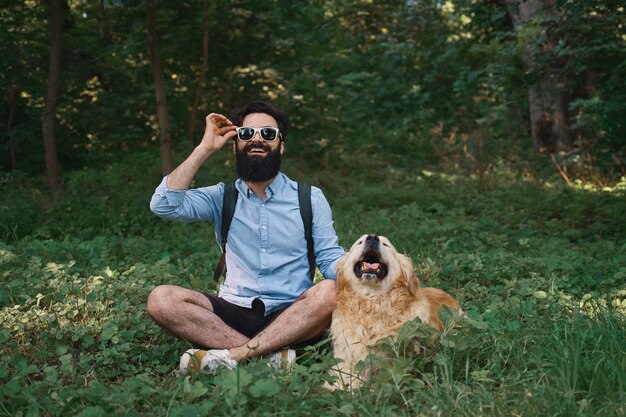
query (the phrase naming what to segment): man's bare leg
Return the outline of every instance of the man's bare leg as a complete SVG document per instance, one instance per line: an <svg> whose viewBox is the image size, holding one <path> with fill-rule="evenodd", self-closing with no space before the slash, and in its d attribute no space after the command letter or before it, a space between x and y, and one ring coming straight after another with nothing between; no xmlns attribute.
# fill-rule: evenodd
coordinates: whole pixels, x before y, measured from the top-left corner
<svg viewBox="0 0 626 417"><path fill-rule="evenodd" d="M147 308L148 314L160 325L172 334L197 345L217 349L227 349L244 345L248 342L249 338L226 325L213 311L212 305L206 296L199 292L174 285L161 285L154 288L148 297Z"/></svg>
<svg viewBox="0 0 626 417"><path fill-rule="evenodd" d="M230 349L230 358L239 361L245 358L263 355L292 344L303 342L322 334L328 327L336 302L336 282L328 279L315 285L308 290L293 304L276 318L268 327L251 339L231 328L213 313L212 305L205 295L196 291L172 285L162 285L153 289L148 298L147 309L150 316L160 325L173 334L197 345L215 349Z"/></svg>
<svg viewBox="0 0 626 417"><path fill-rule="evenodd" d="M317 336L327 329L336 303L336 281L326 279L310 288L293 304L282 313L268 326L257 335L236 347L230 348L230 358L239 361L245 358L263 355L280 349L291 344L302 342Z"/></svg>

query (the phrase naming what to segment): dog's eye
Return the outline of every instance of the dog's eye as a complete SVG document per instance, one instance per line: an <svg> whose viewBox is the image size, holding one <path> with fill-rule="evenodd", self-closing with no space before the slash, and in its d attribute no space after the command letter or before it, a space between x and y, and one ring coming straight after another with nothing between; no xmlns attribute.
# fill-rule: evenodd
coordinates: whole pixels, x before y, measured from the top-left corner
<svg viewBox="0 0 626 417"><path fill-rule="evenodd" d="M356 243L359 245L360 245L364 242L363 241L363 240L360 241Z"/></svg>
<svg viewBox="0 0 626 417"><path fill-rule="evenodd" d="M387 247L391 247L389 245L383 242L382 241L383 246Z"/></svg>

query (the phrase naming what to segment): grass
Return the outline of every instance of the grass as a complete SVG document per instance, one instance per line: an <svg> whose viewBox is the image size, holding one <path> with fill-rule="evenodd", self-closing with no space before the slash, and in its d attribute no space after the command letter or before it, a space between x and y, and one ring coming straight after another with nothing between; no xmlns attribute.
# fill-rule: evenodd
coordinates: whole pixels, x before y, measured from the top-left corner
<svg viewBox="0 0 626 417"><path fill-rule="evenodd" d="M345 248L363 233L377 232L389 237L397 248L411 256L424 285L442 288L457 296L469 317L442 335L433 335L418 322L407 325L400 340L387 346L389 358L371 358L373 383L354 393L324 391L321 386L333 361L327 344L302 350L293 373L268 371L265 360L252 360L235 370L214 375L176 376L177 358L189 345L164 333L148 319L144 307L147 294L155 284L172 283L205 291L216 290L210 276L218 256L212 226L169 223L155 218L148 210L148 199L159 180L158 161L146 154L133 156L112 166L76 171L67 177L65 199L41 212L46 197L30 179L7 175L0 224L4 239L0 246L0 415L15 416L147 416L244 415L293 416L377 416L384 415L417 416L625 416L626 393L626 238L624 186L603 190L579 186L572 188L517 177L507 172L484 181L373 161L345 176L308 169L299 160L286 160L285 171L298 179L322 185L333 207L336 229ZM196 183L203 184L234 177L226 155L209 170L203 170ZM435 337L440 347L420 355L410 355L412 342ZM149 167L137 175L136 166Z"/></svg>

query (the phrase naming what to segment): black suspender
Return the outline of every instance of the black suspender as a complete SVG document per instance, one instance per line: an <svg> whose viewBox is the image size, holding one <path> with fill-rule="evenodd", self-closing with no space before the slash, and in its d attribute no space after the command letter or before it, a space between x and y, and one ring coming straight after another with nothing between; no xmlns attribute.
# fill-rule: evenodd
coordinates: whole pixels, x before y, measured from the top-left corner
<svg viewBox="0 0 626 417"><path fill-rule="evenodd" d="M304 226L305 236L307 243L307 251L309 263L311 280L314 280L316 265L314 251L314 244L312 236L312 218L311 195L311 185L298 183L298 196L300 211Z"/></svg>
<svg viewBox="0 0 626 417"><path fill-rule="evenodd" d="M225 185L223 201L221 238L221 245L222 253L218 264L214 272L213 278L217 282L222 274L225 270L225 262L226 242L229 230L232 220L238 196L238 192L233 182ZM314 280L316 265L314 251L314 244L312 236L312 217L311 194L311 185L298 183L298 198L301 216L304 224L305 236L307 243L307 252L309 263L311 280Z"/></svg>
<svg viewBox="0 0 626 417"><path fill-rule="evenodd" d="M225 262L226 242L228 233L232 220L238 196L238 192L234 183L225 184L224 192L222 213L221 244L221 256L218 264L214 272L214 276L213 277L216 282L219 281L220 277L225 270Z"/></svg>

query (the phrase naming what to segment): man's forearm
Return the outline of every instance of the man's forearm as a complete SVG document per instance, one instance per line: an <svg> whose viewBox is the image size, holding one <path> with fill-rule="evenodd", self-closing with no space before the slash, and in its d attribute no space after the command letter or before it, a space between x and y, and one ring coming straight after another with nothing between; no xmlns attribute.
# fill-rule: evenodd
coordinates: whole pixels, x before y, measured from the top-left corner
<svg viewBox="0 0 626 417"><path fill-rule="evenodd" d="M188 189L194 177L202 165L211 154L211 152L207 151L204 147L198 146L194 150L189 157L167 176L167 185L168 189L179 190L184 190Z"/></svg>

